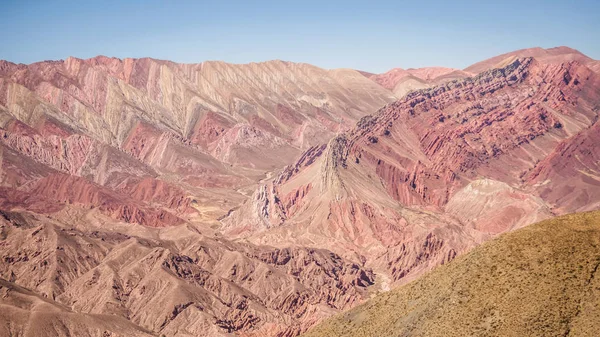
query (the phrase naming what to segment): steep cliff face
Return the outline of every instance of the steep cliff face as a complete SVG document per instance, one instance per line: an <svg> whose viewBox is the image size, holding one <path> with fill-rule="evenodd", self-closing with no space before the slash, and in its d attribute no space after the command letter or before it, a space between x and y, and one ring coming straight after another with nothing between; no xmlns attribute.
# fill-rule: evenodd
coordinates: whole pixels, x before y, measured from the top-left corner
<svg viewBox="0 0 600 337"><path fill-rule="evenodd" d="M596 145L600 83L596 74L579 62L549 63L525 58L515 60L502 68L490 70L477 76L414 92L400 100L384 107L375 115L362 118L351 132L335 137L310 165L302 165L315 151L307 152L292 170L284 170L281 177L267 183L260 199L270 201L271 212L259 214L251 200L222 222L230 233L246 237L256 242L296 242L330 248L350 258L354 256L385 275L393 282L404 282L493 236L564 212L598 208ZM298 206L292 216L277 209L284 209L282 202L291 192Z"/></svg>

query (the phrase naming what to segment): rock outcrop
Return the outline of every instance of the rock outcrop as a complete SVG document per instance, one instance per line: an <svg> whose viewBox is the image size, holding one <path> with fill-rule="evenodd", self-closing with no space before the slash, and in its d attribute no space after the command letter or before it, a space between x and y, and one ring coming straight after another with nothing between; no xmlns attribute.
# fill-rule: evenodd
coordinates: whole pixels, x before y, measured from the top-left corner
<svg viewBox="0 0 600 337"><path fill-rule="evenodd" d="M421 89L429 88L447 82L458 79L463 79L475 75L476 73L449 68L439 67L426 67L428 68L409 69L395 68L381 74L366 74L364 75L387 89L391 90L397 98L403 97L410 92Z"/></svg>

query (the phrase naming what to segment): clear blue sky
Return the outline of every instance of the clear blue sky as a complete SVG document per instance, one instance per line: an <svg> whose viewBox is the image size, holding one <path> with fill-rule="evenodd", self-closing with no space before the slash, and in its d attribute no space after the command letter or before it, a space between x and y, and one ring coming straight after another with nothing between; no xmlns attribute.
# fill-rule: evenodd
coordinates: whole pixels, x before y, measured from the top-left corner
<svg viewBox="0 0 600 337"><path fill-rule="evenodd" d="M548 47L564 45L577 49L595 59L600 59L600 0L576 1L529 0L479 1L352 1L301 0L291 1L185 1L181 0L99 1L55 1L1 0L0 13L0 58L14 62L27 63L50 59L63 59L69 56L88 58L99 54L120 57L152 57L188 63L216 60L238 63L276 59L308 63L327 68L347 67L375 72L382 72L394 67L444 66L462 68L477 61L509 51L535 46Z"/></svg>

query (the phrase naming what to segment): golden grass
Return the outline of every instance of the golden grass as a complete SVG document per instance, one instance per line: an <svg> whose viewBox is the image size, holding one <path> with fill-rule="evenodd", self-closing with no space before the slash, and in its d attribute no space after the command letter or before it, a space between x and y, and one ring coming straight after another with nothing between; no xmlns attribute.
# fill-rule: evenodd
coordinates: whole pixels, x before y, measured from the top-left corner
<svg viewBox="0 0 600 337"><path fill-rule="evenodd" d="M600 336L600 211L562 216L541 222L502 236L475 249L469 253L411 283L379 296L352 310L327 320L304 335L308 337L371 336Z"/></svg>

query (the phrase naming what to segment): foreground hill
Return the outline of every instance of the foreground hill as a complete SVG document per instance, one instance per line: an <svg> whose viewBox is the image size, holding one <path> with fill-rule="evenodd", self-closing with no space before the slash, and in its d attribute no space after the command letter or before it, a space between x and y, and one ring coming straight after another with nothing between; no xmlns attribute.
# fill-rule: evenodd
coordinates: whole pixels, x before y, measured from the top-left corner
<svg viewBox="0 0 600 337"><path fill-rule="evenodd" d="M28 289L19 286L0 278L0 335L5 336L73 336L85 337L104 336L133 336L146 337L155 336L151 332L138 327L124 318L112 315L85 314L74 312L65 306L43 297Z"/></svg>
<svg viewBox="0 0 600 337"><path fill-rule="evenodd" d="M551 219L502 236L477 248L447 265L439 268L416 281L374 298L357 308L328 320L303 336L309 337L374 336L387 337L402 336L597 336L600 326L600 211L567 215Z"/></svg>

